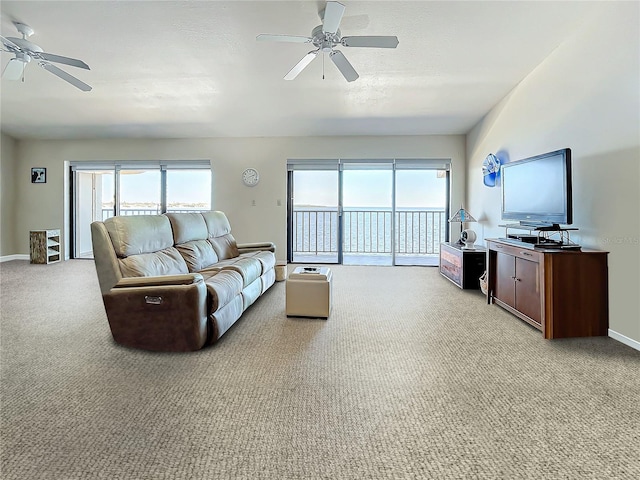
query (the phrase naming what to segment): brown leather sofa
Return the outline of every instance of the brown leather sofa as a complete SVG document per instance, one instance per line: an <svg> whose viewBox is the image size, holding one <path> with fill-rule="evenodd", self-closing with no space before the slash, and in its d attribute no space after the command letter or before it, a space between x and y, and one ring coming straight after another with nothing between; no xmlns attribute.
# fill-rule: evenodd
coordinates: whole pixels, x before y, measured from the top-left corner
<svg viewBox="0 0 640 480"><path fill-rule="evenodd" d="M113 337L120 344L136 348L158 351L193 351L215 342L236 322L247 308L275 282L275 245L271 242L238 245L232 235L229 221L223 212L213 211L201 213L174 213L146 216L118 216L91 223L94 259L105 308Z"/></svg>

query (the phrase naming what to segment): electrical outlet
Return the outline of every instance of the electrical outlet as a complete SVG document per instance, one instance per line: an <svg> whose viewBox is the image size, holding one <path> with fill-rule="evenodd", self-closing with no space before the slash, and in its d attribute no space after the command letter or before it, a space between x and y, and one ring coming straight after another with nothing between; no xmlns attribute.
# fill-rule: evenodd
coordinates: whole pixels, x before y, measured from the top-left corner
<svg viewBox="0 0 640 480"><path fill-rule="evenodd" d="M277 199L277 206L281 206L282 204L281 199Z"/></svg>
<svg viewBox="0 0 640 480"><path fill-rule="evenodd" d="M256 201L254 198L251 202L252 207L253 206L256 206Z"/></svg>

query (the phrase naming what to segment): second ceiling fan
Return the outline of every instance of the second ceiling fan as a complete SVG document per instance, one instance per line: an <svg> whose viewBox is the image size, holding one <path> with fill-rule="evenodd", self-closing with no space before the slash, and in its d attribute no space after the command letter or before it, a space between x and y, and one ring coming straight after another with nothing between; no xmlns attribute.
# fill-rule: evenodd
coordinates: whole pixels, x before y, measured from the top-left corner
<svg viewBox="0 0 640 480"><path fill-rule="evenodd" d="M339 27L346 7L339 2L329 1L326 5L325 10L321 12L322 24L313 29L310 37L290 35L260 34L255 39L259 41L270 41L294 43L311 43L317 48L306 55L285 75L284 80L292 80L321 53L326 53L349 83L356 80L359 75L340 50L334 50L335 46L352 47L389 48L396 48L399 42L396 36L354 36L342 37Z"/></svg>

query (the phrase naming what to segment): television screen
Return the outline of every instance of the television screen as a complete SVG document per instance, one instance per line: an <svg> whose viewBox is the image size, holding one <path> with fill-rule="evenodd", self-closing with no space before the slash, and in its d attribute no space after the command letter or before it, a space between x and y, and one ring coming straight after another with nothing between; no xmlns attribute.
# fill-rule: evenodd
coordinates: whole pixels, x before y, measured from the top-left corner
<svg viewBox="0 0 640 480"><path fill-rule="evenodd" d="M502 189L502 220L518 220L522 225L533 226L546 226L572 223L571 154L571 150L567 148L505 164L501 166Z"/></svg>

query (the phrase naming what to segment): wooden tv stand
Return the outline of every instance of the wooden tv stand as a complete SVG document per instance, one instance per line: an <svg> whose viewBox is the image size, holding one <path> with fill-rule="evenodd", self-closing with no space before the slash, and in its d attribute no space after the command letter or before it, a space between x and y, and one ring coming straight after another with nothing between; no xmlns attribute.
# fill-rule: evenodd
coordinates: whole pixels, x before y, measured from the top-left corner
<svg viewBox="0 0 640 480"><path fill-rule="evenodd" d="M487 239L488 304L495 303L541 331L545 339L593 336L606 336L608 332L608 279L607 252L591 250L565 250L549 248L537 248L530 244L509 239Z"/></svg>

